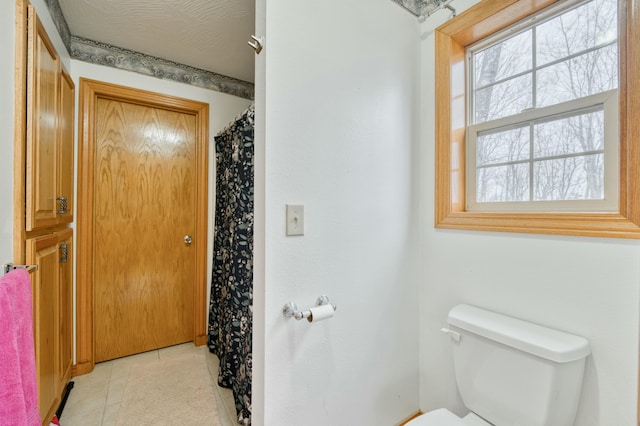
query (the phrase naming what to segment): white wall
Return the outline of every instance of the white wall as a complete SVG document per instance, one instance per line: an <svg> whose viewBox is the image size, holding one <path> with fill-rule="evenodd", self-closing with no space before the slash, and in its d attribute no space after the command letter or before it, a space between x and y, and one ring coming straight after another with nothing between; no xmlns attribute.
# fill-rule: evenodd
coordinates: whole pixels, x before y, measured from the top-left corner
<svg viewBox="0 0 640 426"><path fill-rule="evenodd" d="M446 19L448 14L444 10L421 25L422 90L424 94L420 116L424 117L421 135L424 186L422 192L423 209L420 311L420 358L421 362L420 405L424 411L444 406L460 414L466 412L457 393L448 338L438 331L446 322L447 311L458 303L469 303L584 336L590 340L593 353L587 360L586 373L576 425L585 426L636 425L640 259L640 243L636 241L574 237L487 233L464 231L438 230L433 228L434 194L434 38L432 30ZM457 1L454 5L460 11L474 1Z"/></svg>
<svg viewBox="0 0 640 426"><path fill-rule="evenodd" d="M254 269L253 282L253 319L252 342L252 423L256 426L264 425L265 411L265 354L266 334L265 319L266 315L265 304L265 250L266 224L265 211L266 207L265 178L266 174L265 167L266 151L265 144L266 125L265 121L266 99L266 52L255 57L255 74L254 78L255 86L254 157L254 250L253 263ZM255 34L263 36L266 32L266 0L255 0Z"/></svg>
<svg viewBox="0 0 640 426"><path fill-rule="evenodd" d="M258 408L253 420L255 425L393 425L418 410L418 239L417 195L414 188L418 63L418 25L416 19L391 1L352 0L348 1L299 2L258 0L258 20L260 28L262 7L266 4L266 49L257 63L257 82L266 71L264 87L257 87L257 126L264 126L264 135L257 138L256 162L263 181L256 184L256 200L264 200L264 206L256 206L256 215L264 211L264 225L257 223L256 256L256 294L264 300L264 311L254 316L257 329L254 351L256 365L264 363L264 377L257 378L253 397ZM324 292L339 306L334 318L316 324L282 318L283 304L292 300L305 310ZM291 237L285 236L285 203L305 204L305 236Z"/></svg>
<svg viewBox="0 0 640 426"><path fill-rule="evenodd" d="M0 58L3 58L0 62L0 147L2 154L0 158L0 205L0 264L14 261L13 254L13 192L14 114L14 84L15 78L14 74L15 56L15 1L2 1L0 5Z"/></svg>
<svg viewBox="0 0 640 426"><path fill-rule="evenodd" d="M71 60L71 75L76 86L76 93L79 93L79 81L80 77L131 87L208 103L209 107L209 188L208 197L209 203L208 212L207 263L207 302L210 292L210 288L213 252L213 224L215 200L215 144L214 139L215 135L239 115L250 105L252 101L234 96L172 81L159 79L135 73L88 63L76 60ZM78 100L76 96L76 118L79 111ZM78 142L76 137L76 154Z"/></svg>
<svg viewBox="0 0 640 426"><path fill-rule="evenodd" d="M54 22L50 15L48 7L46 5L45 0L29 0L31 4L35 9L39 19L44 27L60 58L65 69L70 73L70 56L58 32Z"/></svg>

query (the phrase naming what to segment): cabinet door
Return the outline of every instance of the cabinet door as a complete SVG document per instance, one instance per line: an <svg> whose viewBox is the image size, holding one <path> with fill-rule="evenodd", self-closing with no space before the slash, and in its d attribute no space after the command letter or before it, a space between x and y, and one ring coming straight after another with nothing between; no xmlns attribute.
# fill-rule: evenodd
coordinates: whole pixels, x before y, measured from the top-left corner
<svg viewBox="0 0 640 426"><path fill-rule="evenodd" d="M69 228L57 233L59 256L59 301L58 305L59 311L59 350L58 379L59 385L58 389L62 392L70 378L73 356L72 350L73 340L73 328L72 312L73 308L72 289L73 257L73 230Z"/></svg>
<svg viewBox="0 0 640 426"><path fill-rule="evenodd" d="M57 224L56 188L57 184L57 153L59 93L60 69L59 59L32 6L29 6L28 15L27 115L26 168L26 231Z"/></svg>
<svg viewBox="0 0 640 426"><path fill-rule="evenodd" d="M74 200L73 196L74 186L74 125L74 107L75 87L73 81L66 71L62 68L60 82L60 107L58 123L59 127L58 151L59 151L57 168L58 172L57 205L58 223L69 223L73 221L73 212Z"/></svg>
<svg viewBox="0 0 640 426"><path fill-rule="evenodd" d="M39 395L38 404L42 419L50 419L59 402L59 381L57 377L58 350L58 287L59 265L58 236L52 234L27 240L26 251L26 263L38 265L38 269L31 276L33 288L34 328L35 353Z"/></svg>

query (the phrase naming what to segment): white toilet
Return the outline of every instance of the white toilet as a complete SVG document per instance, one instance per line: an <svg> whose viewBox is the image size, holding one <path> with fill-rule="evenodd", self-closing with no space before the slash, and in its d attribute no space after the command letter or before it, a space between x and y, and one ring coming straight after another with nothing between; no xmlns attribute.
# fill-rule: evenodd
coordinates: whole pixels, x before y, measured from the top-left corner
<svg viewBox="0 0 640 426"><path fill-rule="evenodd" d="M590 353L589 342L584 338L471 306L467 305L458 305L449 312L448 321L451 327L442 330L450 335L452 343L456 381L463 402L471 412L461 419L446 409L438 409L424 414L407 423L407 426L573 426L580 395L584 371L585 359Z"/></svg>

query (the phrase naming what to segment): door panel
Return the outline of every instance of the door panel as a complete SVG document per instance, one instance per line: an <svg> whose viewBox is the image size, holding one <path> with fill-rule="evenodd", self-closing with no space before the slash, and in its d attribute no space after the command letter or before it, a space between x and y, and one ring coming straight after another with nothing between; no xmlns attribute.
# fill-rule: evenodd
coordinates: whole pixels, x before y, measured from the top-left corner
<svg viewBox="0 0 640 426"><path fill-rule="evenodd" d="M31 112L27 117L27 129L26 158L27 162L26 209L26 230L28 231L56 224L56 191L57 181L56 176L57 146L58 89L60 70L59 58L32 7L29 7L28 28L28 63L27 110Z"/></svg>
<svg viewBox="0 0 640 426"><path fill-rule="evenodd" d="M58 159L58 177L57 198L64 198L64 202L58 199L58 214L57 219L58 223L69 223L73 221L74 198L74 133L75 87L73 81L66 71L62 68L60 82L60 101Z"/></svg>
<svg viewBox="0 0 640 426"><path fill-rule="evenodd" d="M56 364L58 360L58 336L57 332L58 322L57 314L58 298L58 239L53 233L42 237L34 238L26 240L26 259L28 264L38 265L38 269L31 274L34 306L34 331L36 366L36 372L38 381L39 397L38 405L42 419L48 419L52 413L48 412L58 406L58 382L56 376Z"/></svg>
<svg viewBox="0 0 640 426"><path fill-rule="evenodd" d="M184 235L194 235L196 228L196 120L195 115L116 100L99 98L96 104L94 177L94 239L95 361L102 361L193 340L194 329L195 246L184 244Z"/></svg>
<svg viewBox="0 0 640 426"><path fill-rule="evenodd" d="M58 373L57 375L60 389L62 389L70 379L73 360L73 290L72 286L73 264L73 229L67 228L55 234L57 238L59 251L58 301L59 339L59 350Z"/></svg>

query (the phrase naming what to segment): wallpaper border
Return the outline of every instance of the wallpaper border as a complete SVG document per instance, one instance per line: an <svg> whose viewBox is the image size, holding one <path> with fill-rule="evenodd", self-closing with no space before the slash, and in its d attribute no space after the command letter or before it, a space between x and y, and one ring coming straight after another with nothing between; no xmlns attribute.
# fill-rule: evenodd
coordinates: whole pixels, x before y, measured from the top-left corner
<svg viewBox="0 0 640 426"><path fill-rule="evenodd" d="M445 6L443 5L448 4L453 0L391 0L418 17L427 16L432 13L439 8Z"/></svg>
<svg viewBox="0 0 640 426"><path fill-rule="evenodd" d="M184 83L203 88L233 95L247 99L254 99L254 84L219 74L126 49L71 35L71 43L70 54L72 58L91 63L134 72L162 79Z"/></svg>
<svg viewBox="0 0 640 426"><path fill-rule="evenodd" d="M129 71L166 80L170 80L232 95L247 99L254 100L254 84L213 72L170 61L131 50L122 48L76 36L71 33L58 0L45 0L51 16L60 35L72 59Z"/></svg>

